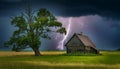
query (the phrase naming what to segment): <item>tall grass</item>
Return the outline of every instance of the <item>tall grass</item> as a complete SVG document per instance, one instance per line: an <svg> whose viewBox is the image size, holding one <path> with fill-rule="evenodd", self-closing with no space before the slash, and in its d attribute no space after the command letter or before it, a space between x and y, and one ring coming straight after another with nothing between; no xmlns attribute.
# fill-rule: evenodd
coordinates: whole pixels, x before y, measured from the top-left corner
<svg viewBox="0 0 120 69"><path fill-rule="evenodd" d="M36 57L33 52L12 52L6 51L8 52L1 51L0 54L0 69L76 69L74 68L81 69L120 69L120 52L116 51L117 52L112 52L102 51L101 54L103 55L83 55L79 56L69 55L71 56L67 55L63 55L66 53L64 51L60 52L58 51L42 52L43 56Z"/></svg>
<svg viewBox="0 0 120 69"><path fill-rule="evenodd" d="M76 69L74 68L81 69L120 69L120 64L113 65L99 64L100 65L96 64L89 64L91 65L83 64L78 64L72 63L66 64L62 63L64 64L59 63L57 64L58 63L54 64L42 62L11 62L13 63L9 62L5 63L5 62L1 64L0 65L0 69Z"/></svg>

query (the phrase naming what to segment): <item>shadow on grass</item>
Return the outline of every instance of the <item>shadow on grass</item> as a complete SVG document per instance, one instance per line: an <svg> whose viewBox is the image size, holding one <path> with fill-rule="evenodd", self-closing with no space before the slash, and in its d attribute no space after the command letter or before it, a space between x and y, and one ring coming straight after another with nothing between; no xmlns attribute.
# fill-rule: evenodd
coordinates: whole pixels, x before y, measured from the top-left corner
<svg viewBox="0 0 120 69"><path fill-rule="evenodd" d="M68 54L67 53L63 54L58 54L61 56L98 56L103 55L101 53L99 54L87 53L86 54L82 53L72 53Z"/></svg>

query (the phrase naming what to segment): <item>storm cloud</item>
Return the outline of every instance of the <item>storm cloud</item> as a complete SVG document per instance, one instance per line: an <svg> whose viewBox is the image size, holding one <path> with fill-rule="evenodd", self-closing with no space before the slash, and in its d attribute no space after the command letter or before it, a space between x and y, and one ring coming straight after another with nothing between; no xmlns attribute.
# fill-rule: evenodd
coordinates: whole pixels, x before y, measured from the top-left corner
<svg viewBox="0 0 120 69"><path fill-rule="evenodd" d="M0 0L0 38L0 48L3 48L3 43L10 38L11 35L15 28L14 27L10 25L10 17L12 17L16 15L18 15L22 12L24 12L27 6L30 5L32 9L37 11L38 9L42 8L46 8L52 12L56 17L58 21L62 22L63 26L67 29L69 24L69 20L70 16L72 18L71 23L70 31L64 43L65 44L74 33L79 33L82 31L86 36L87 34L99 49L115 49L120 48L120 27L120 0ZM42 42L41 49L45 50L54 50L58 49L59 42L62 41L65 35L53 34L52 33L53 39L51 40L46 40L42 39Z"/></svg>
<svg viewBox="0 0 120 69"><path fill-rule="evenodd" d="M24 10L27 5L31 5L31 7L35 8L33 9L38 8L45 7L52 11L56 16L60 16L67 17L72 16L76 17L88 15L99 15L103 17L116 18L116 19L120 17L120 3L119 5L120 1L118 0L1 0L0 2L0 6L1 10L4 10L12 12L12 11L9 10L13 10L20 9L24 8Z"/></svg>

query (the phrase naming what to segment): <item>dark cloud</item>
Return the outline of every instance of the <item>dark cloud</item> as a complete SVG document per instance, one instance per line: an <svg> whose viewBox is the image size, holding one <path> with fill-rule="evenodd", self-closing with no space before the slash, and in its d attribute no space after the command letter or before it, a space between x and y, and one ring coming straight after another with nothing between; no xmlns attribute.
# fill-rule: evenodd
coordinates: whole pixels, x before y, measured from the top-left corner
<svg viewBox="0 0 120 69"><path fill-rule="evenodd" d="M84 16L87 17L91 15L94 16L87 19L84 20L88 22L84 28L81 28L81 23L79 23L79 19L76 19L72 22L76 22L74 23L72 23L70 35L68 36L72 36L73 33L78 33L82 31L89 35L94 41L99 48L108 49L119 48L120 44L120 31L119 33L120 27L120 0L0 0L0 34L0 46L3 46L4 41L8 40L10 36L11 36L14 29L14 27L10 25L10 17L21 14L19 13L26 10L24 9L29 5L31 6L33 10L38 10L38 9L43 7L46 8L52 12L55 16L68 17L80 17ZM59 40L53 39L51 40L42 40L43 42L41 49L56 49L59 42ZM102 19L96 17L100 16ZM69 23L66 23L65 27L67 27L67 24ZM65 19L61 20L64 21ZM48 44L45 43L47 42ZM78 20L78 22L76 21ZM61 38L60 40L62 40ZM49 44L49 48L48 46Z"/></svg>
<svg viewBox="0 0 120 69"><path fill-rule="evenodd" d="M65 14L62 15L65 16L76 16L74 17L78 16L93 15L99 15L105 17L117 18L120 17L120 12L119 14L120 10L120 3L119 5L120 1L118 0L69 0L71 1L67 0L66 1L66 7Z"/></svg>
<svg viewBox="0 0 120 69"><path fill-rule="evenodd" d="M10 10L14 8L18 8L16 9L22 8L29 4L30 5L34 7L35 8L47 7L48 8L54 12L55 14L55 15L68 17L71 16L77 17L78 16L93 15L98 15L109 18L116 18L116 19L120 17L120 0L1 0L0 3L0 8L3 10ZM62 14L58 14L57 12L62 12Z"/></svg>
<svg viewBox="0 0 120 69"><path fill-rule="evenodd" d="M21 2L23 0L2 0L0 1L7 2Z"/></svg>

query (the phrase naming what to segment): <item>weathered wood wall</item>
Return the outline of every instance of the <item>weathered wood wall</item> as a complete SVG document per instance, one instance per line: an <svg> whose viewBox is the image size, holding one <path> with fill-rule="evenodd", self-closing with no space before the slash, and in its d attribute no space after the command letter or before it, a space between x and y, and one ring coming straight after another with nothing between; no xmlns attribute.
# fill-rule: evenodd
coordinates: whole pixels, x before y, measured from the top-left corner
<svg viewBox="0 0 120 69"><path fill-rule="evenodd" d="M97 55L97 50L96 50L93 48L89 46L84 46L84 44L80 41L82 40L79 40L77 36L74 36L68 43L68 44L66 45L67 53L96 53Z"/></svg>

